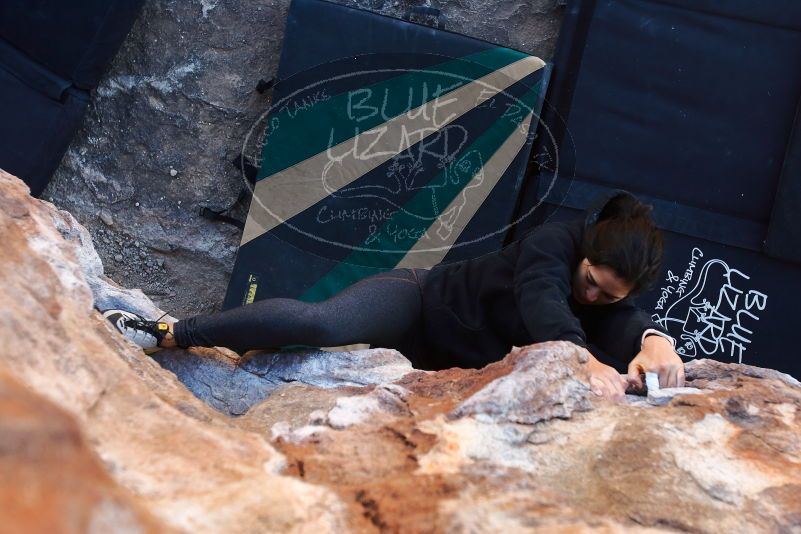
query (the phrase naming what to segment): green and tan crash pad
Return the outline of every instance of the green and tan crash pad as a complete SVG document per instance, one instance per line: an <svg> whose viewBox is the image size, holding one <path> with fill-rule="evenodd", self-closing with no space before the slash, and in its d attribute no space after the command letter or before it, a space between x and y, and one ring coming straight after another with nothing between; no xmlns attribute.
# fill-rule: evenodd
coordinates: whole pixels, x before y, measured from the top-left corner
<svg viewBox="0 0 801 534"><path fill-rule="evenodd" d="M403 267L423 267L479 256L501 247L511 226L550 71L549 64L525 53L439 29L318 0L292 0L272 102L260 129L264 132L259 173L225 303L227 309L269 297L288 297L317 302L372 274Z"/></svg>

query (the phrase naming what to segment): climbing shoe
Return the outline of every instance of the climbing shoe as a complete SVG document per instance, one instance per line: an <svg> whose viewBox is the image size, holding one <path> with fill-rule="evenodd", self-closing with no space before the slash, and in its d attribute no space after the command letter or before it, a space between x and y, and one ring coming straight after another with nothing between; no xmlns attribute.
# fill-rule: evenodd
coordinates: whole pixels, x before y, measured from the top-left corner
<svg viewBox="0 0 801 534"><path fill-rule="evenodd" d="M160 350L159 344L165 336L169 334L169 325L165 322L147 320L138 315L128 311L111 309L103 312L103 316L111 322L121 334L134 343L141 347L148 354Z"/></svg>

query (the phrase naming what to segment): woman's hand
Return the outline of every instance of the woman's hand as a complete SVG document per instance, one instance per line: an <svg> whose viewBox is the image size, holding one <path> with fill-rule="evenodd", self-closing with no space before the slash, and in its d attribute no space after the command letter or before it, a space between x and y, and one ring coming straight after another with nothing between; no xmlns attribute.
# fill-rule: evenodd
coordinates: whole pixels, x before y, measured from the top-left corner
<svg viewBox="0 0 801 534"><path fill-rule="evenodd" d="M660 387L683 387L685 382L684 363L674 350L670 341L660 336L652 335L645 338L641 350L630 363L628 367L628 381L635 389L642 390L644 386L640 375L646 372L653 372L658 374Z"/></svg>
<svg viewBox="0 0 801 534"><path fill-rule="evenodd" d="M590 374L590 387L594 394L619 402L625 398L625 392L627 385L627 381L613 368L600 362L590 353L588 365Z"/></svg>

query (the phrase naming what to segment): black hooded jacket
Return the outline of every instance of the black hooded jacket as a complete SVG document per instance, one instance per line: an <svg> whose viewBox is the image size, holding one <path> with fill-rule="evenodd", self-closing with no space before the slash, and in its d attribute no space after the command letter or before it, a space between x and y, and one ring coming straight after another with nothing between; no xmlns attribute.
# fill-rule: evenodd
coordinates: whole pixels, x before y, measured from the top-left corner
<svg viewBox="0 0 801 534"><path fill-rule="evenodd" d="M668 333L653 322L648 314L636 307L631 296L610 305L581 305L573 299L571 290L572 276L582 259L581 246L585 228L595 223L603 207L615 196L630 193L618 190L601 197L586 211L584 218L568 223L550 222L532 229L520 239L495 252L473 259L434 266L423 283L423 335L425 350L424 362L414 362L421 368L436 369L454 367L477 368L501 359L515 346L554 340L566 340L587 348L600 360L624 372L629 361L639 352L641 337L646 329L651 328Z"/></svg>

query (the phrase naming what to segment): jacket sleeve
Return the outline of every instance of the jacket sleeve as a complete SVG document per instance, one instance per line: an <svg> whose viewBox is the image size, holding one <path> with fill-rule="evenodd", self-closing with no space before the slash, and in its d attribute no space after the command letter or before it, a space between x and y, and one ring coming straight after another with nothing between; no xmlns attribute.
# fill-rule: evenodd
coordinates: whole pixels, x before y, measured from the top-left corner
<svg viewBox="0 0 801 534"><path fill-rule="evenodd" d="M605 306L596 306L584 321L588 341L606 353L626 366L640 352L642 335L648 329L653 329L663 333L669 335L665 329L654 323L648 313L636 306L632 300L627 298L616 304Z"/></svg>
<svg viewBox="0 0 801 534"><path fill-rule="evenodd" d="M572 268L577 259L573 240L568 230L563 224L555 223L540 226L528 233L521 241L514 279L514 296L525 326L534 342L540 342L558 340L567 340L583 347L587 346L586 337L579 320L572 311L568 303L571 292Z"/></svg>

